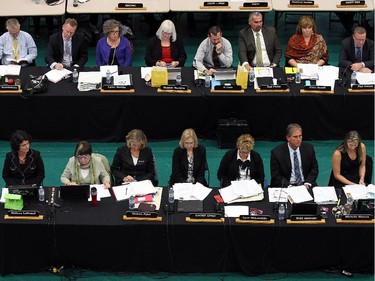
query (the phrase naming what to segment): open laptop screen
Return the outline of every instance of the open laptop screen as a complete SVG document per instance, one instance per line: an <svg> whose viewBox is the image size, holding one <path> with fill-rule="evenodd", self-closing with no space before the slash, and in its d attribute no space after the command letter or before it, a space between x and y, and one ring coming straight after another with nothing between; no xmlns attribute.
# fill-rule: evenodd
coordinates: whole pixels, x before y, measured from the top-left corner
<svg viewBox="0 0 375 281"><path fill-rule="evenodd" d="M89 198L90 194L90 186L88 185L66 185L64 186L60 186L60 198L63 200L86 200Z"/></svg>

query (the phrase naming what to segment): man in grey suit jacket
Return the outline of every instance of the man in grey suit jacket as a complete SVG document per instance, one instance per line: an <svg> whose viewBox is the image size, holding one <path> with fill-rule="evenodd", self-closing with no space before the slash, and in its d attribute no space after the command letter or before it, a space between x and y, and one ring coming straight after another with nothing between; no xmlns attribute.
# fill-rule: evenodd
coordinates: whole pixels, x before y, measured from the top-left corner
<svg viewBox="0 0 375 281"><path fill-rule="evenodd" d="M239 52L239 56L240 64L244 66L249 71L252 66L256 66L256 43L255 34L259 32L262 49L262 66L266 66L275 67L279 64L281 57L281 46L275 28L271 27L267 27L263 26L263 17L261 13L257 12L252 12L254 13L250 13L248 21L249 26L246 27L239 32L238 46Z"/></svg>
<svg viewBox="0 0 375 281"><path fill-rule="evenodd" d="M297 124L288 124L286 135L287 142L278 146L271 151L271 186L276 187L286 187L289 185L304 185L308 188L317 185L316 180L318 176L318 165L313 146L310 144L302 142L302 128Z"/></svg>

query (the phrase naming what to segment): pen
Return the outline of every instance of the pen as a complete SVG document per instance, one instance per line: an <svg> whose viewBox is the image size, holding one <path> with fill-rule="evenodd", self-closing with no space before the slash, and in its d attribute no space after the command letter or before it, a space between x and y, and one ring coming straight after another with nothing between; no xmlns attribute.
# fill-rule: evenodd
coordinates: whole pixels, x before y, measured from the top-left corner
<svg viewBox="0 0 375 281"><path fill-rule="evenodd" d="M126 188L125 196L126 194L127 196L127 192L128 188Z"/></svg>

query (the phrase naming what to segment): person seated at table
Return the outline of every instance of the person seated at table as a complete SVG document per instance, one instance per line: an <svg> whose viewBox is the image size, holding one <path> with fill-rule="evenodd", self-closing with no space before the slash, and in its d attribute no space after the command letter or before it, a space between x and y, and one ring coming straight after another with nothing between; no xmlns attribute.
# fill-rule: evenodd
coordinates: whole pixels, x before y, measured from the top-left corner
<svg viewBox="0 0 375 281"><path fill-rule="evenodd" d="M231 185L231 181L242 180L249 180L253 179L259 184L263 185L265 177L264 170L263 162L260 154L253 150L255 143L254 138L249 134L243 134L237 139L236 144L236 148L228 150L225 154L222 159L218 170L217 175L222 187L225 187Z"/></svg>
<svg viewBox="0 0 375 281"><path fill-rule="evenodd" d="M11 135L10 144L12 151L7 153L4 161L4 165L2 175L6 185L30 185L34 184L38 186L42 185L45 174L44 164L39 151L30 149L31 137L26 131L21 130L17 130Z"/></svg>
<svg viewBox="0 0 375 281"><path fill-rule="evenodd" d="M156 175L154 156L151 149L147 145L147 138L143 131L138 129L134 129L128 133L126 137L126 146L119 147L116 152L111 166L111 170L115 180L115 184L118 185L135 181L150 180L156 187L158 183Z"/></svg>
<svg viewBox="0 0 375 281"><path fill-rule="evenodd" d="M174 23L170 20L164 20L157 31L155 36L149 39L147 45L146 50L145 61L147 66L159 66L166 67L164 66L177 67L183 67L185 63L187 56L184 48L183 41L177 37L177 35Z"/></svg>
<svg viewBox="0 0 375 281"><path fill-rule="evenodd" d="M169 184L171 186L176 183L183 183L188 182L193 184L198 182L207 187L207 183L205 179L205 171L207 168L206 150L204 146L198 144L198 139L194 129L189 128L183 131L181 138L179 142L179 146L174 150L172 161L172 173L170 177Z"/></svg>
<svg viewBox="0 0 375 281"><path fill-rule="evenodd" d="M67 18L64 23L62 27L62 31L55 33L50 36L46 51L45 60L48 66L52 69L56 69L60 70L66 67L83 67L88 59L88 51L87 44L85 40L84 35L76 31L78 25L76 20L72 18Z"/></svg>
<svg viewBox="0 0 375 281"><path fill-rule="evenodd" d="M314 20L311 16L307 16L303 15L299 20L298 24L296 28L296 33L289 39L286 50L285 55L286 60L286 64L293 67L297 67L297 63L312 64L317 64L319 67L328 63L328 49L325 41L321 35L317 33L317 28Z"/></svg>
<svg viewBox="0 0 375 281"><path fill-rule="evenodd" d="M216 72L215 68L228 68L232 66L233 58L233 53L231 43L226 39L222 36L222 32L219 26L211 26L208 31L208 37L204 40L201 43L194 58L193 65L195 68L203 72L208 75L212 75Z"/></svg>
<svg viewBox="0 0 375 281"><path fill-rule="evenodd" d="M248 26L239 31L238 46L239 63L249 71L252 66L261 67L275 67L279 65L281 57L281 45L277 34L275 28L271 27L263 26L263 15L258 12L253 12L249 14L248 22Z"/></svg>
<svg viewBox="0 0 375 281"><path fill-rule="evenodd" d="M360 184L365 185L366 161L366 147L364 143L362 143L360 135L357 131L349 131L345 136L343 141L341 145L336 148L332 156L332 174L328 185L330 186L341 187L347 185Z"/></svg>
<svg viewBox="0 0 375 281"><path fill-rule="evenodd" d="M80 141L76 146L74 154L69 160L60 178L61 182L66 185L80 185L103 184L105 188L111 188L111 183L110 176L106 170L101 157L93 153L91 144L87 141Z"/></svg>
<svg viewBox="0 0 375 281"><path fill-rule="evenodd" d="M286 133L286 138L287 142L279 145L273 149L272 148L270 161L271 169L271 187L286 187L290 185L294 185L296 186L303 185L308 189L317 185L316 180L319 172L318 163L316 159L314 147L308 143L302 142L302 129L300 125L295 123L292 123L287 126Z"/></svg>
<svg viewBox="0 0 375 281"><path fill-rule="evenodd" d="M129 41L126 37L122 36L123 28L122 24L118 21L113 19L109 19L104 22L103 27L103 33L106 35L100 39L97 44L96 49L96 61L98 66L107 65L132 66L132 55L131 46Z"/></svg>
<svg viewBox="0 0 375 281"><path fill-rule="evenodd" d="M341 47L339 57L339 67L346 69L350 66L350 70L362 72L366 73L370 73L374 71L374 41L370 39L366 38L366 29L358 26L354 30L352 36L345 39L341 42Z"/></svg>
<svg viewBox="0 0 375 281"><path fill-rule="evenodd" d="M26 66L35 65L35 59L37 56L37 47L31 35L24 31L20 30L20 24L18 20L14 18L11 18L6 21L6 26L7 32L0 36L0 52L1 64L5 65L12 64L18 64L24 67Z"/></svg>

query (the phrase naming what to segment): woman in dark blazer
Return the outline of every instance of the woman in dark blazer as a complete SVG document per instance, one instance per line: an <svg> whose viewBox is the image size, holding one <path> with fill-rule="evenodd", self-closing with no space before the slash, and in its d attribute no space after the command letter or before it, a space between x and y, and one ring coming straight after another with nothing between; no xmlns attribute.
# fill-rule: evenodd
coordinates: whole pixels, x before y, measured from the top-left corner
<svg viewBox="0 0 375 281"><path fill-rule="evenodd" d="M171 186L176 183L183 183L187 182L196 183L198 182L206 186L208 185L205 179L205 171L207 168L206 151L205 147L198 144L198 140L195 131L192 129L186 129L182 134L178 147L174 150L172 164L172 174L169 183Z"/></svg>
<svg viewBox="0 0 375 281"><path fill-rule="evenodd" d="M220 164L217 175L222 187L230 186L231 181L242 180L248 180L253 179L259 184L263 185L265 176L263 162L260 154L252 150L254 146L255 142L253 138L250 134L242 134L237 140L236 144L237 148L227 151L223 157Z"/></svg>
<svg viewBox="0 0 375 281"><path fill-rule="evenodd" d="M126 141L127 145L117 149L111 168L112 173L115 179L115 185L120 185L128 182L146 180L151 180L154 186L158 185L156 174L155 163L153 154L151 148L147 147L147 139L142 130L135 129L130 131L126 137Z"/></svg>
<svg viewBox="0 0 375 281"><path fill-rule="evenodd" d="M164 20L160 26L155 36L149 39L146 49L145 61L147 66L159 66L164 67L168 66L173 67L183 67L185 63L187 57L182 40L180 40L177 36L176 30L173 22L169 20Z"/></svg>

